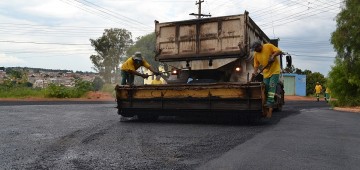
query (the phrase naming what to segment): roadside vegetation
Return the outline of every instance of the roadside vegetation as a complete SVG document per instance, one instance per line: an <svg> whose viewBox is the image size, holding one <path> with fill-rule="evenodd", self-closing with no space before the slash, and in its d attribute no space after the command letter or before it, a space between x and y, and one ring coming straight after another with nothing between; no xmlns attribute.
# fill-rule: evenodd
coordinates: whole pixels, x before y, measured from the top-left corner
<svg viewBox="0 0 360 170"><path fill-rule="evenodd" d="M333 67L329 74L329 78L328 82L333 95L337 98L337 101L333 102L333 106L360 106L360 48L360 14L359 16L360 10L359 6L360 4L358 0L344 0L342 9L336 18L337 26L336 30L332 33L331 38L331 42L337 54Z"/></svg>
<svg viewBox="0 0 360 170"><path fill-rule="evenodd" d="M114 91L115 87L115 84L104 84L100 90L99 91L107 93L112 94L113 97L115 97L115 89Z"/></svg>
<svg viewBox="0 0 360 170"><path fill-rule="evenodd" d="M22 84L18 84L10 86L2 84L0 84L0 98L20 98L33 97L37 97L41 98L45 97L45 89L31 88L32 87L23 86Z"/></svg>
<svg viewBox="0 0 360 170"><path fill-rule="evenodd" d="M78 98L85 97L88 92L93 91L102 91L103 89L107 92L111 92L111 85L104 85L104 81L99 77L95 77L95 79L91 82L80 79L75 79L75 87L67 87L63 85L50 84L44 88L33 88L33 84L27 81L27 75L25 71L17 70L11 70L7 73L7 77L0 85L0 98L27 98L31 97L36 98ZM113 85L112 90L113 92L114 90Z"/></svg>
<svg viewBox="0 0 360 170"><path fill-rule="evenodd" d="M317 81L321 84L324 91L329 86L331 98L335 99L337 100L331 100L330 104L334 107L349 107L360 106L360 40L360 19L360 14L359 2L356 0L345 0L342 10L337 16L336 20L337 24L337 29L331 34L331 42L337 54L332 68L327 77L318 72L313 73L309 70L303 70L293 67L284 69L286 72L306 75L306 96L314 96L314 88Z"/></svg>
<svg viewBox="0 0 360 170"><path fill-rule="evenodd" d="M1 93L0 94L0 98L25 98L29 97L40 98L77 98L84 97L88 91L93 91L94 87L92 82L90 82L79 80L75 86L76 87L68 87L61 85L50 84L48 87L42 89L40 88L34 88L25 86L22 84L15 84L11 86L7 86L2 84L0 86Z"/></svg>
<svg viewBox="0 0 360 170"><path fill-rule="evenodd" d="M68 87L61 85L50 84L45 90L45 97L54 98L79 98L84 96L87 92L95 90L94 89L94 85L92 82L84 81L80 80L76 80L75 85L75 87Z"/></svg>

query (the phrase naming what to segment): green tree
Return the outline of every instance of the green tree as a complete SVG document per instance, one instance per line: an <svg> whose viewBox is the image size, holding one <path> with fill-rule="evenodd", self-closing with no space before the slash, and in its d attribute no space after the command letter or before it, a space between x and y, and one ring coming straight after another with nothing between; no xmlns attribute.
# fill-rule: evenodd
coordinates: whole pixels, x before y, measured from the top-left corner
<svg viewBox="0 0 360 170"><path fill-rule="evenodd" d="M75 88L78 93L79 93L79 97L85 94L86 92L91 91L92 91L94 86L93 87L93 82L85 81L81 79L77 79L76 81L75 79Z"/></svg>
<svg viewBox="0 0 360 170"><path fill-rule="evenodd" d="M23 75L22 71L17 70L13 69L8 69L6 73L7 74L8 74L10 78L15 79L21 79Z"/></svg>
<svg viewBox="0 0 360 170"><path fill-rule="evenodd" d="M296 69L294 65L291 65L291 67L287 67L283 70L287 73L294 73L295 72L297 68Z"/></svg>
<svg viewBox="0 0 360 170"><path fill-rule="evenodd" d="M104 81L98 76L96 76L93 81L93 87L95 91L97 91L101 90L104 84Z"/></svg>
<svg viewBox="0 0 360 170"><path fill-rule="evenodd" d="M332 95L338 99L337 104L345 106L346 105L353 106L360 105L360 47L360 14L360 2L357 0L344 0L344 4L342 9L336 18L337 26L336 30L332 33L331 38L331 42L334 48L337 53L335 64L329 74L329 86L332 92Z"/></svg>
<svg viewBox="0 0 360 170"><path fill-rule="evenodd" d="M299 74L303 74L303 71L301 69L297 68L296 67L294 73Z"/></svg>
<svg viewBox="0 0 360 170"><path fill-rule="evenodd" d="M46 97L65 98L78 98L83 96L88 92L93 90L93 83L88 81L85 81L81 79L77 79L76 81L75 79L75 87L66 87L63 85L57 85L52 83L46 88L45 95Z"/></svg>
<svg viewBox="0 0 360 170"><path fill-rule="evenodd" d="M305 69L307 70L302 71L302 74L308 75L312 73L312 71Z"/></svg>
<svg viewBox="0 0 360 170"><path fill-rule="evenodd" d="M98 72L102 75L107 83L111 83L111 78L116 72L120 63L121 56L123 56L128 48L133 44L131 31L130 32L125 29L112 28L110 29L105 29L103 35L95 40L90 38L91 45L96 49L94 50L98 53L95 55L91 55L90 58L94 66L94 70Z"/></svg>
<svg viewBox="0 0 360 170"><path fill-rule="evenodd" d="M28 71L26 70L16 69L12 69L8 68L10 69L6 69L6 73L11 80L18 84L22 84L28 82Z"/></svg>

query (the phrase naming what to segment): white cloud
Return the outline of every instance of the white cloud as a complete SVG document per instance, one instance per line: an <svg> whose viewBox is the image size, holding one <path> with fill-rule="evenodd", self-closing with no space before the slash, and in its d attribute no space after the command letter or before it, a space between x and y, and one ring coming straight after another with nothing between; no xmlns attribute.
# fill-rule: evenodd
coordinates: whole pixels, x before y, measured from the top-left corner
<svg viewBox="0 0 360 170"><path fill-rule="evenodd" d="M12 65L21 64L25 63L25 61L16 57L12 56L9 56L5 54L0 54L0 64L5 65Z"/></svg>
<svg viewBox="0 0 360 170"><path fill-rule="evenodd" d="M78 12L78 9L63 2L58 0L49 0L45 1L42 1L42 3L39 3L32 6L27 6L23 8L23 9L31 15L36 15L40 17L45 17L52 18L50 17L61 18L71 18L75 17L77 12Z"/></svg>

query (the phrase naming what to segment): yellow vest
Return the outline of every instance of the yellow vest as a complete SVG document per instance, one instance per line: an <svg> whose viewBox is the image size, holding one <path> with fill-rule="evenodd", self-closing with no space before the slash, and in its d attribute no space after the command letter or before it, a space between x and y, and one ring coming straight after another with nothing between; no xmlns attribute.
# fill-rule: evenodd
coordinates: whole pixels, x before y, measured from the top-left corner
<svg viewBox="0 0 360 170"><path fill-rule="evenodd" d="M280 51L280 49L273 45L269 43L263 45L262 50L261 52L255 52L254 55L254 67L259 67L259 65L262 65L264 68L268 63L268 61L270 57L270 55L278 51ZM278 57L275 57L275 61L269 66L267 68L263 70L263 74L264 78L268 78L272 76L274 74L280 74L280 61Z"/></svg>
<svg viewBox="0 0 360 170"><path fill-rule="evenodd" d="M322 87L321 85L316 85L315 88L316 93L321 93Z"/></svg>
<svg viewBox="0 0 360 170"><path fill-rule="evenodd" d="M326 93L331 93L330 89L327 87L326 88L325 94Z"/></svg>

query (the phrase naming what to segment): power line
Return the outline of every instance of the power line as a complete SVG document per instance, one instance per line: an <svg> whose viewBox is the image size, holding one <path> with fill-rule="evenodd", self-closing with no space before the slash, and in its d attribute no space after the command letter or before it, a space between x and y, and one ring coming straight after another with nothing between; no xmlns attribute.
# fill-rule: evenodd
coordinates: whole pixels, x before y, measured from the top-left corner
<svg viewBox="0 0 360 170"><path fill-rule="evenodd" d="M318 59L331 59L332 60L336 58L334 57L330 57L315 55L303 55L299 54L301 55L297 54L290 54L293 56L297 56L303 58L303 57L312 58L311 62L312 61L313 61L314 58L315 60Z"/></svg>
<svg viewBox="0 0 360 170"><path fill-rule="evenodd" d="M288 3L280 3L273 7L272 11L281 11L285 13L287 11L293 11L295 9L299 8L299 6L295 6L297 5L293 2L291 1L284 1ZM254 18L261 17L262 19L266 18L268 18L264 16L268 16L274 13L270 11L269 12L269 8L267 8L253 12L252 13L252 18ZM292 8L292 7L296 7L297 8ZM258 12L262 11L261 12L261 13Z"/></svg>
<svg viewBox="0 0 360 170"><path fill-rule="evenodd" d="M273 21L275 22L279 22L283 24L288 23L290 23L287 21L291 21L292 22L300 20L304 18L316 15L322 13L327 12L327 10L318 12L319 11L312 11L314 10L308 11L310 10L306 10L293 14L285 16L287 17L280 18L276 20ZM272 24L269 23L271 22L265 24L261 24L258 26L262 27L265 27ZM326 6L324 7L320 8L322 9L328 7ZM337 4L332 4L335 5L340 3L335 3ZM305 17L300 17L303 16ZM292 20L293 19L295 20Z"/></svg>
<svg viewBox="0 0 360 170"><path fill-rule="evenodd" d="M77 8L79 8L79 9L103 18L113 22L117 23L121 25L126 25L130 27L136 27L132 25L129 25L126 21L125 23L122 19L116 18L118 20L114 20L114 17L113 17L110 15L100 11L91 7L88 6L90 5L84 5L84 4L79 2L76 0L75 1L71 0L59 0L61 1Z"/></svg>
<svg viewBox="0 0 360 170"><path fill-rule="evenodd" d="M278 24L274 26L277 26L285 24L292 22L298 21L305 18L316 15L326 12L328 12L328 10L323 10L325 11L316 12L318 11L304 11L287 16L273 21L278 23ZM265 27L266 28L271 26L271 23L269 22L267 23L258 25L263 28ZM334 5L341 4L339 3L335 3L337 4L332 4ZM322 8L321 9L328 7L326 6Z"/></svg>
<svg viewBox="0 0 360 170"><path fill-rule="evenodd" d="M45 42L40 42L26 41L28 42L24 41L18 41L4 40L0 40L0 42L7 43L12 43L27 44L40 44L55 45L75 45L84 46L84 45L88 46L91 44L83 44L67 43L61 43Z"/></svg>
<svg viewBox="0 0 360 170"><path fill-rule="evenodd" d="M122 18L119 18L118 15L121 16L130 22L142 25L142 26L149 27L149 26L142 23L136 20L125 16L115 12L109 10L105 8L90 2L86 0L83 0L84 2L78 1L80 0L74 0L86 6L90 6L89 7L99 11L103 13L118 19L122 20ZM91 5L92 5L98 8L95 8L91 6ZM84 3L85 1L87 3ZM87 4L92 4L90 5ZM99 8L101 9L96 9Z"/></svg>

